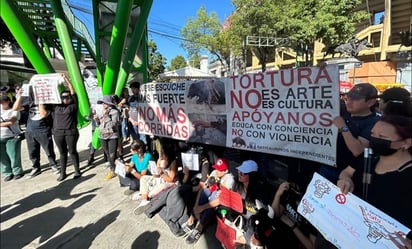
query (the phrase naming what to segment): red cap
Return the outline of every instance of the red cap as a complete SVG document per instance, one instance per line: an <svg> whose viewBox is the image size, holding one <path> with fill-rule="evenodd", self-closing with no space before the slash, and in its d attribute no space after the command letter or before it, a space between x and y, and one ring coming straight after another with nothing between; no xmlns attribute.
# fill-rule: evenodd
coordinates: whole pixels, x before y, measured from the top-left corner
<svg viewBox="0 0 412 249"><path fill-rule="evenodd" d="M215 169L220 171L224 171L228 169L229 168L229 164L227 160L219 158L218 158L216 162L212 167Z"/></svg>

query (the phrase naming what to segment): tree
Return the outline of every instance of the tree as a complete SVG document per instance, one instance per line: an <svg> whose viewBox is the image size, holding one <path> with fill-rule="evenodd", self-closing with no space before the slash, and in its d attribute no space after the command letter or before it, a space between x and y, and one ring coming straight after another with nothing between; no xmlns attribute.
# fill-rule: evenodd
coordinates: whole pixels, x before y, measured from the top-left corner
<svg viewBox="0 0 412 249"><path fill-rule="evenodd" d="M166 58L161 55L157 50L157 46L155 42L153 40L149 40L151 41L148 41L148 72L149 82L153 80L159 79L158 78L159 74L163 73L165 69L166 59Z"/></svg>
<svg viewBox="0 0 412 249"><path fill-rule="evenodd" d="M268 60L273 57L274 47L242 47L246 36L281 37L288 38L290 42L287 46L304 54L308 66L313 58L313 50L315 41L321 41L327 46L331 46L338 45L345 42L355 34L355 24L358 23L368 17L367 13L362 11L354 11L355 7L360 3L360 0L344 0L340 1L330 0L283 0L273 1L251 0L232 0L236 10L230 28L233 39L234 51L239 55L242 49L249 49L257 56L262 67L262 71L265 71Z"/></svg>
<svg viewBox="0 0 412 249"><path fill-rule="evenodd" d="M177 56L171 60L170 66L168 67L168 71L170 71L182 68L187 66L187 65L186 61L184 57L180 55Z"/></svg>
<svg viewBox="0 0 412 249"><path fill-rule="evenodd" d="M197 11L197 15L196 19L192 18L188 18L186 25L182 29L181 33L184 39L182 46L188 54L189 58L203 54L207 51L213 56L215 56L228 71L230 71L230 41L227 36L227 32L222 28L216 12L211 12L209 16L204 6L203 6Z"/></svg>

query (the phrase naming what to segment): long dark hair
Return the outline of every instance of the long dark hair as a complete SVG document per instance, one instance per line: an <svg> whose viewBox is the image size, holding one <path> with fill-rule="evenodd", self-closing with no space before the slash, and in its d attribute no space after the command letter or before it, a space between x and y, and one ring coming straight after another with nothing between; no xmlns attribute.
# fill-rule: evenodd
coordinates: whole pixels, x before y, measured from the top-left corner
<svg viewBox="0 0 412 249"><path fill-rule="evenodd" d="M256 198L257 198L256 187L259 181L260 177L259 173L257 172L251 172L247 174L249 175L249 181L248 186L246 192L245 203L254 206ZM234 192L242 193L244 190L243 183L239 181L238 174L235 178L235 180L234 184L232 188Z"/></svg>

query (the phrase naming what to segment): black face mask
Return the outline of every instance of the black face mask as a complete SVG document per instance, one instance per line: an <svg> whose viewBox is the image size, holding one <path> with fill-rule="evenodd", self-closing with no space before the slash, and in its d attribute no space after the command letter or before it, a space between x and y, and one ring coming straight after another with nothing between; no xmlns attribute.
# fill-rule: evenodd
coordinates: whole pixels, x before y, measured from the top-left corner
<svg viewBox="0 0 412 249"><path fill-rule="evenodd" d="M375 137L372 136L370 139L370 146L375 154L381 155L384 156L389 156L395 153L398 150L390 148L392 141Z"/></svg>

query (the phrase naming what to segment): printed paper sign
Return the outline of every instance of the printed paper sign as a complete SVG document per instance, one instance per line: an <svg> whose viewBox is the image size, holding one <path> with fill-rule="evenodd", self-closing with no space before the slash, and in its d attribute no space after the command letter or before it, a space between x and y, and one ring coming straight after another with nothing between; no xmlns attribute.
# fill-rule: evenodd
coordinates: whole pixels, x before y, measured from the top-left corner
<svg viewBox="0 0 412 249"><path fill-rule="evenodd" d="M157 165L155 161L151 160L149 160L149 168L152 175L158 175L159 173L157 169Z"/></svg>
<svg viewBox="0 0 412 249"><path fill-rule="evenodd" d="M61 102L60 93L64 88L63 84L64 80L61 75L57 73L51 74L40 74L32 76L29 84L32 86L33 91L33 95L35 104L60 104Z"/></svg>
<svg viewBox="0 0 412 249"><path fill-rule="evenodd" d="M339 188L320 175L315 173L298 207L298 212L302 215L321 232L324 237L338 248L372 248L376 249L383 248L396 248L389 238L389 236L396 237L395 233L400 231L406 234L411 230L406 227L386 214L351 193L346 195L342 194Z"/></svg>
<svg viewBox="0 0 412 249"><path fill-rule="evenodd" d="M182 165L188 167L189 170L198 171L199 169L199 155L195 153L181 153L181 155Z"/></svg>

